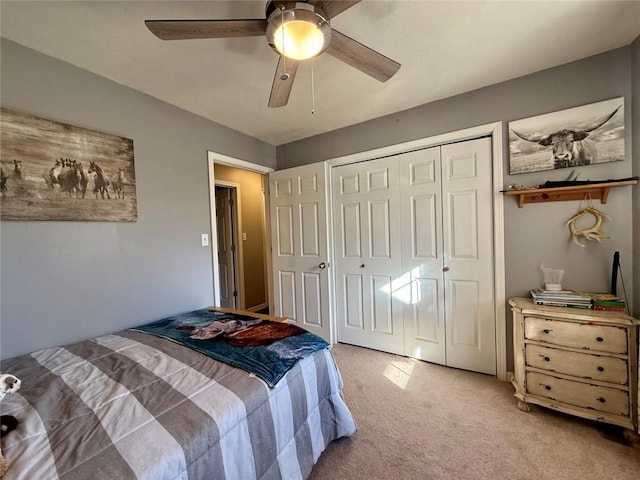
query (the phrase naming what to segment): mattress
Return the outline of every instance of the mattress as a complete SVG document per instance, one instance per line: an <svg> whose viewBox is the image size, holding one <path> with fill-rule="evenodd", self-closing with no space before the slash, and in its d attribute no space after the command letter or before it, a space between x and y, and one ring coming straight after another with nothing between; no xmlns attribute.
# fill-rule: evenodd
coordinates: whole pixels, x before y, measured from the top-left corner
<svg viewBox="0 0 640 480"><path fill-rule="evenodd" d="M273 387L254 375L167 339L131 329L65 346L47 349L2 361L2 372L15 374L23 381L21 390L5 398L1 406L3 415L14 415L21 424L2 439L2 452L10 465L4 479L90 479L94 480L109 479L305 479L329 442L353 434L357 428L342 395L342 379L328 347L302 357Z"/></svg>

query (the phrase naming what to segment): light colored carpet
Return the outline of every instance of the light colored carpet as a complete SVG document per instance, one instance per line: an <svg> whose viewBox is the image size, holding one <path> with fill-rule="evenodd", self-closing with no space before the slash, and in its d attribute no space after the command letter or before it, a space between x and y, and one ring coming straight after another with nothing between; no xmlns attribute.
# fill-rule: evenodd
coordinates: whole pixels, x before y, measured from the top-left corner
<svg viewBox="0 0 640 480"><path fill-rule="evenodd" d="M456 480L480 479L531 480L640 480L640 446L635 443L625 445L619 431L593 422L534 406L528 414L517 409L512 385L486 375L459 370L349 345L339 344L334 346L333 352L344 379L344 396L355 418L358 430L354 436L333 442L322 455L309 478L313 480L331 479Z"/></svg>

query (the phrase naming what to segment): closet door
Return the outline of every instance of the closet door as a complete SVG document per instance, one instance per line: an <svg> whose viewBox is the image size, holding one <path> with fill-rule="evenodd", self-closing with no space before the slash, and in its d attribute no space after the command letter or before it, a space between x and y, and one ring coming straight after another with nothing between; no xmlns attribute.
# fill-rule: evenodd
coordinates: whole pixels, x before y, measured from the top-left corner
<svg viewBox="0 0 640 480"><path fill-rule="evenodd" d="M428 149L411 152L398 156L400 175L400 190L402 237L402 270L404 321L405 355L440 364L446 364L445 314L444 309L445 301L442 220L441 169L440 146Z"/></svg>
<svg viewBox="0 0 640 480"><path fill-rule="evenodd" d="M402 263L403 277L408 283L404 312L405 332L405 355L449 366L486 373L495 374L495 330L493 278L493 239L491 144L489 137L407 153L400 156L400 193L402 213Z"/></svg>
<svg viewBox="0 0 640 480"><path fill-rule="evenodd" d="M409 356L444 365L491 374L496 372L493 258L493 236L491 138L483 138L400 154L386 158L333 168L332 180L334 213L336 272L336 305L339 341Z"/></svg>
<svg viewBox="0 0 640 480"><path fill-rule="evenodd" d="M400 297L402 288L397 282L400 275L400 223L398 193L398 166L396 161L381 159L333 168L332 176L336 270L336 309L338 341L404 355L403 326Z"/></svg>
<svg viewBox="0 0 640 480"><path fill-rule="evenodd" d="M446 331L446 365L491 374L496 374L494 293L493 264L493 232L491 142L490 137L441 146L442 168L442 198L445 307Z"/></svg>

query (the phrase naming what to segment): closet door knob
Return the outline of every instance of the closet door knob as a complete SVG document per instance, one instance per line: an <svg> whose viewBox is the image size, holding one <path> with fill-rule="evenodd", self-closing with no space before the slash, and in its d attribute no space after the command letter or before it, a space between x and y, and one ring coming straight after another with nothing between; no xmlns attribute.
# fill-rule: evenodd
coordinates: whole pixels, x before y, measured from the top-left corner
<svg viewBox="0 0 640 480"><path fill-rule="evenodd" d="M451 269L447 266L444 266L442 270L443 272L447 272Z"/></svg>
<svg viewBox="0 0 640 480"><path fill-rule="evenodd" d="M325 262L322 262L317 266L321 269L325 269L327 265L326 264Z"/></svg>
<svg viewBox="0 0 640 480"><path fill-rule="evenodd" d="M360 268L365 268L365 264L364 263L360 265Z"/></svg>

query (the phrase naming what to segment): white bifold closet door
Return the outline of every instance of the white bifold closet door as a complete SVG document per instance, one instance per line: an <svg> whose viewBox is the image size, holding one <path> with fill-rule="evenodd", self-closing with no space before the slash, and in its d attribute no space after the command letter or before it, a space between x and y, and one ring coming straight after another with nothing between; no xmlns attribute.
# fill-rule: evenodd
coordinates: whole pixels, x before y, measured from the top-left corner
<svg viewBox="0 0 640 480"><path fill-rule="evenodd" d="M401 305L393 290L398 287L394 282L401 274L400 235L400 208L398 192L398 164L394 161L380 159L332 168L332 177L334 220L334 245L336 285L335 293L338 341L404 355L403 320L397 313Z"/></svg>
<svg viewBox="0 0 640 480"><path fill-rule="evenodd" d="M410 152L382 159L334 168L333 174L337 320L339 341L406 355L441 364L491 374L496 372L493 272L493 237L491 139L483 138Z"/></svg>

